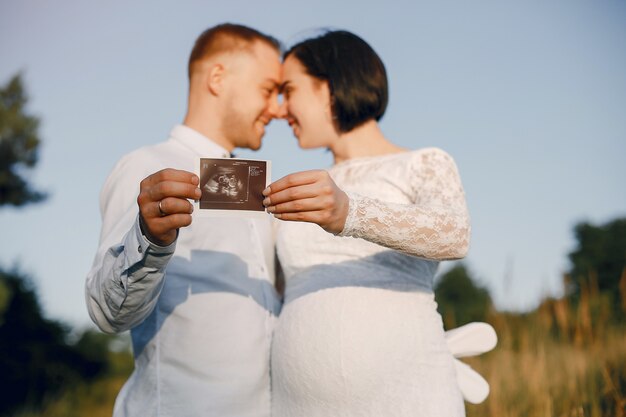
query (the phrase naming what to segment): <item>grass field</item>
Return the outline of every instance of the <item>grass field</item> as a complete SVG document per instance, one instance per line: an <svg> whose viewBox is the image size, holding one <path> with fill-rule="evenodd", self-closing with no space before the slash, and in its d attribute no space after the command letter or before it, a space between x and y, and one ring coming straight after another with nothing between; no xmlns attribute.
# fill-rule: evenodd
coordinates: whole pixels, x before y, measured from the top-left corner
<svg viewBox="0 0 626 417"><path fill-rule="evenodd" d="M626 417L626 333L624 324L611 315L612 308L608 298L585 287L576 305L565 299L547 299L533 312L522 314L491 312L487 320L497 329L499 345L492 351L481 356L464 360L489 380L491 392L487 400L479 405L466 404L467 417ZM45 416L50 417L97 417L111 416L114 399L132 369L132 360L129 353L112 353L111 360L113 365L109 374L92 383L66 390L60 397L50 399L42 412L24 412L15 417Z"/></svg>

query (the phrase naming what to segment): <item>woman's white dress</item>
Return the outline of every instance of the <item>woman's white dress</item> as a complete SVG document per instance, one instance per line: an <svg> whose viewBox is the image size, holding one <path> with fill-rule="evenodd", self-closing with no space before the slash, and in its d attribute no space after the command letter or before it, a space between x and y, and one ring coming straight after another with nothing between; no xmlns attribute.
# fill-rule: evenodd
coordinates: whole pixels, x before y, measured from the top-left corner
<svg viewBox="0 0 626 417"><path fill-rule="evenodd" d="M277 250L285 278L285 303L274 334L271 361L272 391L272 412L274 417L355 416L402 416L455 417L464 415L464 404L456 379L454 361L446 342L441 318L436 309L433 292L433 279L439 260L462 257L468 248L469 222L464 193L455 163L449 155L437 148L351 160L337 164L328 170L335 183L350 196L349 214L343 231L338 237L328 233L315 224L281 221L278 233Z"/></svg>

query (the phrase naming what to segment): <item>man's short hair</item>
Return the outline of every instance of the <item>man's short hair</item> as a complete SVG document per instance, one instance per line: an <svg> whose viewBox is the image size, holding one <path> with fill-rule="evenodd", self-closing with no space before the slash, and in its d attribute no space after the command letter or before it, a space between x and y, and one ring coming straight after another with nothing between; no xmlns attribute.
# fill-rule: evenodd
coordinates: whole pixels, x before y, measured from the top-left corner
<svg viewBox="0 0 626 417"><path fill-rule="evenodd" d="M251 50L252 44L256 41L264 42L269 46L275 49L280 53L281 49L281 45L279 41L273 37L260 32L256 30L242 25L229 23L224 23L205 30L197 39L191 52L188 65L188 76L191 77L197 62L220 53L247 49Z"/></svg>
<svg viewBox="0 0 626 417"><path fill-rule="evenodd" d="M284 59L293 54L306 69L308 74L318 79L328 82L331 95L333 116L340 132L347 132L369 120L380 120L384 114L388 103L388 84L385 67L380 58L368 43L359 37L347 31L327 31L323 35L300 42L289 49L284 55Z"/></svg>

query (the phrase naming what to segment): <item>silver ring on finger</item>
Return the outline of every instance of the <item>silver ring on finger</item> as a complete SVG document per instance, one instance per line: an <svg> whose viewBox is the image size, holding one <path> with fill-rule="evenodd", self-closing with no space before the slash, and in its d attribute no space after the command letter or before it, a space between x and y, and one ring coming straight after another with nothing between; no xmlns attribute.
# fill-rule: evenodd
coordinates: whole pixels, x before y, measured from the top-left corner
<svg viewBox="0 0 626 417"><path fill-rule="evenodd" d="M158 203L158 209L161 217L166 216L167 214L162 208L162 201L161 199Z"/></svg>

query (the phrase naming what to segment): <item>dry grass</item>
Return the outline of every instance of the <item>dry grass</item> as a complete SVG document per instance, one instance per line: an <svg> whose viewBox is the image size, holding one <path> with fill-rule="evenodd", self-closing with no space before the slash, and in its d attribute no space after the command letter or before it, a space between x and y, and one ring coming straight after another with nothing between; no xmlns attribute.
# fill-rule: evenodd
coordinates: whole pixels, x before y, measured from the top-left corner
<svg viewBox="0 0 626 417"><path fill-rule="evenodd" d="M625 333L611 332L606 339L585 347L547 340L530 340L516 349L507 341L506 336L501 338L502 345L493 352L468 362L490 382L491 392L487 400L482 405L467 405L467 416L529 417L566 416L587 416L591 417L608 416L623 417L626 404L626 337Z"/></svg>
<svg viewBox="0 0 626 417"><path fill-rule="evenodd" d="M496 313L490 319L499 336L499 344L493 352L466 361L490 381L491 392L487 400L481 405L467 405L467 417L481 416L508 417L626 417L626 335L624 323L611 316L611 304L609 298L598 292L593 276L588 284L583 286L580 299L575 305L566 299L546 300L535 312L524 315Z"/></svg>
<svg viewBox="0 0 626 417"><path fill-rule="evenodd" d="M593 277L582 290L580 299L575 305L566 299L547 300L535 311L524 315L493 312L488 320L495 327L499 337L499 344L493 351L476 358L469 358L465 361L480 372L490 382L491 392L484 404L466 406L468 417L626 417L626 335L623 317L619 321L611 315L612 308L609 299L598 292ZM93 383L68 390L59 398L49 401L42 413L22 413L18 417L44 416L48 417L111 416L115 397L132 368L130 355L118 355L111 374ZM622 292L622 300L626 314L626 298ZM626 292L626 277L621 284Z"/></svg>

